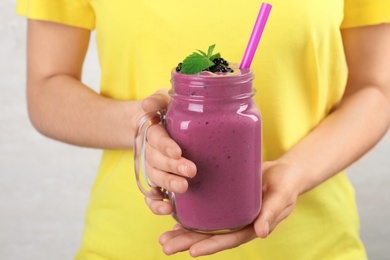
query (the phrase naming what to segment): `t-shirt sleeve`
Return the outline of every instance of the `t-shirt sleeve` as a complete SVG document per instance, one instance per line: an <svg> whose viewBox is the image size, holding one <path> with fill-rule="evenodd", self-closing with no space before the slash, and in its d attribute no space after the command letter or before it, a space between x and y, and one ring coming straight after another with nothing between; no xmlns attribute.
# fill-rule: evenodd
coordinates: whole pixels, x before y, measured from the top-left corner
<svg viewBox="0 0 390 260"><path fill-rule="evenodd" d="M390 22L390 0L344 0L344 19L341 25L341 28L350 28L355 27L372 25Z"/></svg>
<svg viewBox="0 0 390 260"><path fill-rule="evenodd" d="M93 9L88 0L18 0L17 2L16 13L27 17L33 19L56 22L59 23L72 26L79 27L91 30L95 28L95 17Z"/></svg>

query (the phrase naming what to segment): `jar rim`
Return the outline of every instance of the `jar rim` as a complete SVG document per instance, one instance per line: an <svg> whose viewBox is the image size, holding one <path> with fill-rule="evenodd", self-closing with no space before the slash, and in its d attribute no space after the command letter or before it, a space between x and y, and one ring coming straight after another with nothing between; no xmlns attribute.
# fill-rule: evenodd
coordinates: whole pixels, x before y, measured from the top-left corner
<svg viewBox="0 0 390 260"><path fill-rule="evenodd" d="M254 80L254 74L252 68L239 69L238 64L232 64L234 71L233 73L214 73L207 71L203 71L199 73L195 74L183 74L179 72L172 68L171 77L171 83L191 82L191 84L197 85L199 84L201 85L207 82L211 84L216 81L218 81L224 84L228 83L231 84L243 84Z"/></svg>

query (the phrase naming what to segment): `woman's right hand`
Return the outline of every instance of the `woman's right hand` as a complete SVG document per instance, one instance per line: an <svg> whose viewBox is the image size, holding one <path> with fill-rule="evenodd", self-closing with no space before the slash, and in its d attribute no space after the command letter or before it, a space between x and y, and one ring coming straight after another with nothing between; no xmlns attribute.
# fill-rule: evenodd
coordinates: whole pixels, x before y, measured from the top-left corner
<svg viewBox="0 0 390 260"><path fill-rule="evenodd" d="M146 172L152 186L155 187L160 187L166 190L176 193L183 193L187 190L188 186L187 178L193 178L196 173L196 167L194 163L182 157L182 151L178 144L171 138L165 129L161 124L154 124L147 130L147 139L145 152L146 168ZM143 110L147 113L155 111L160 111L167 108L170 98L166 89L163 89L156 92L147 98L143 100L142 105ZM170 202L162 199L155 199L145 196L145 201L154 214L163 215L170 214L172 211L172 206Z"/></svg>

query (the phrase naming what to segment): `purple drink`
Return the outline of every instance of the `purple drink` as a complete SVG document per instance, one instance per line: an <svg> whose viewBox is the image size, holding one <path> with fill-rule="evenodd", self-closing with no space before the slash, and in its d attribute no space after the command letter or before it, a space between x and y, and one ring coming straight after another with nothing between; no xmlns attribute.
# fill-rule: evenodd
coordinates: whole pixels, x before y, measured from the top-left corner
<svg viewBox="0 0 390 260"><path fill-rule="evenodd" d="M174 206L173 216L180 224L189 229L201 232L214 233L233 231L244 227L252 222L259 213L261 202L261 118L257 107L252 98L255 92L252 87L253 74L250 69L239 69L235 67L235 73L216 74L205 71L195 75L187 75L172 71L172 89L170 93L172 97L166 116L167 131L182 149L184 157L194 162L198 170L197 174L193 179L189 179L189 188L185 194L170 194L171 200Z"/></svg>

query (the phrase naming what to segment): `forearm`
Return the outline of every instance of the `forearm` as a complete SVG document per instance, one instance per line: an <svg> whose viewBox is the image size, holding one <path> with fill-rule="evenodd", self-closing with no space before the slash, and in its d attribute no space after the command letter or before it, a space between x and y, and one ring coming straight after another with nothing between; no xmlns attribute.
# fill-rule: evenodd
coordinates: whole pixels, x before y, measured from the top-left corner
<svg viewBox="0 0 390 260"><path fill-rule="evenodd" d="M27 94L29 115L32 123L42 134L61 141L81 146L105 148L132 148L133 138L137 122L142 113L141 101L121 101L103 97L81 83L81 76L84 59L89 43L90 31L85 29L55 23L29 19L28 23L27 74Z"/></svg>
<svg viewBox="0 0 390 260"><path fill-rule="evenodd" d="M313 188L336 174L350 165L371 149L381 138L386 132L390 123L390 111L388 98L380 91L374 87L365 87L345 98L343 102L308 135L288 152L279 159L280 162L293 165L299 170L295 180L300 194L305 192Z"/></svg>
<svg viewBox="0 0 390 260"><path fill-rule="evenodd" d="M27 93L29 113L31 121L37 130L48 137L72 144L81 146L92 147L117 149L118 148L132 148L134 133L137 121L142 112L140 101L123 101L115 100L101 96L80 82L77 78L67 75L60 74L41 80L30 80Z"/></svg>

